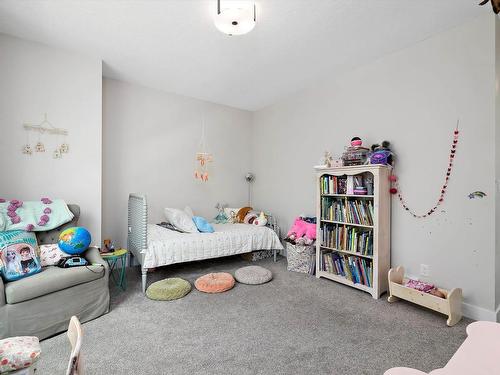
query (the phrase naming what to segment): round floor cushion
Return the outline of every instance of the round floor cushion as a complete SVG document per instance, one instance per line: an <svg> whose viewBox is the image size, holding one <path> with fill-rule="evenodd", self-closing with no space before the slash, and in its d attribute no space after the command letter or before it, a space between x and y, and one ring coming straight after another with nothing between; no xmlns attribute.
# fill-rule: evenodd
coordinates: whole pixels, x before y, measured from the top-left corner
<svg viewBox="0 0 500 375"><path fill-rule="evenodd" d="M246 284L254 285L263 284L271 280L273 276L271 271L265 268L258 266L248 266L240 268L235 271L235 277L237 281L241 283Z"/></svg>
<svg viewBox="0 0 500 375"><path fill-rule="evenodd" d="M222 293L234 287L235 281L232 275L228 273L210 273L206 275L199 277L195 282L195 286L199 291L207 293Z"/></svg>
<svg viewBox="0 0 500 375"><path fill-rule="evenodd" d="M188 294L191 290L191 284L187 281L183 279L179 278L168 278L163 280L152 283L147 289L146 293L147 297L153 300L169 301L181 298Z"/></svg>

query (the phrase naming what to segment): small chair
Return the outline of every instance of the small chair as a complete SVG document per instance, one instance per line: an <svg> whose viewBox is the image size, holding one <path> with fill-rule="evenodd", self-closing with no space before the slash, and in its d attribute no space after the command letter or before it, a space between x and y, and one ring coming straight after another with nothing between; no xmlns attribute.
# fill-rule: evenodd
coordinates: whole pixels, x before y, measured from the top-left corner
<svg viewBox="0 0 500 375"><path fill-rule="evenodd" d="M500 351L500 324L494 322L479 321L471 323L467 326L466 331L468 336L444 368L433 370L428 375L487 375L500 374L500 363L498 360L498 355ZM415 369L398 367L386 371L383 375L427 375L427 373Z"/></svg>
<svg viewBox="0 0 500 375"><path fill-rule="evenodd" d="M70 359L66 373L66 375L81 375L83 374L81 354L80 353L82 342L82 330L80 322L76 316L72 316L69 325L67 333L68 338L70 342L72 349Z"/></svg>

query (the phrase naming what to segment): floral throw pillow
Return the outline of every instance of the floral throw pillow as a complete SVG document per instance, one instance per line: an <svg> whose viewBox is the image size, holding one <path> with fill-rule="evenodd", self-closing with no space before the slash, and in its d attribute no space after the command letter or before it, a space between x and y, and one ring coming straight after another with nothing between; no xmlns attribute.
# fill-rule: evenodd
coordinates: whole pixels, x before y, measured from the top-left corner
<svg viewBox="0 0 500 375"><path fill-rule="evenodd" d="M23 337L16 337L0 340L0 373L5 373L25 368L30 366L37 361L40 355L41 351L38 338L36 337L31 337L25 336Z"/></svg>
<svg viewBox="0 0 500 375"><path fill-rule="evenodd" d="M40 245L40 259L42 267L50 266L54 266L58 263L61 258L69 256L68 254L64 252L59 248L58 244L49 244L47 245Z"/></svg>
<svg viewBox="0 0 500 375"><path fill-rule="evenodd" d="M27 232L19 230L0 232L0 272L4 280L8 282L17 280L24 277L32 275L41 271L41 267L40 262L37 241L34 232Z"/></svg>

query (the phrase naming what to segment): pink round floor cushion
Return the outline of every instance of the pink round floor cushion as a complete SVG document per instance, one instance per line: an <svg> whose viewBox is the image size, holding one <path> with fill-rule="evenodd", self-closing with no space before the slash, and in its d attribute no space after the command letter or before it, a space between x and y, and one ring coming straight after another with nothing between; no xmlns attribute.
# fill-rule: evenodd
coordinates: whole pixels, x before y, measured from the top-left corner
<svg viewBox="0 0 500 375"><path fill-rule="evenodd" d="M231 289L235 285L235 280L233 276L228 273L221 272L219 273L210 273L206 275L199 277L195 282L195 287L200 291L206 293L221 293Z"/></svg>

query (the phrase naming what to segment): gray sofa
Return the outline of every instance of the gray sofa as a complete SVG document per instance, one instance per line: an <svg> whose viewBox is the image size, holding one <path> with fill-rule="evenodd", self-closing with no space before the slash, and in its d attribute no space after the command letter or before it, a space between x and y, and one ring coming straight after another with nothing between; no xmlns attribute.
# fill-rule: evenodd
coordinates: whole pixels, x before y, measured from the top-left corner
<svg viewBox="0 0 500 375"><path fill-rule="evenodd" d="M78 267L65 269L57 267L45 267L42 272L16 281L4 283L0 277L0 339L7 337L27 335L34 336L42 339L67 330L70 318L75 314L82 323L97 318L109 311L109 269L107 263L102 258L96 248L90 248L83 254L89 263L89 267ZM37 233L38 244L46 244L57 243L61 231L69 227L76 226L80 213L80 208L76 205L67 205L75 216L72 221L50 231Z"/></svg>

